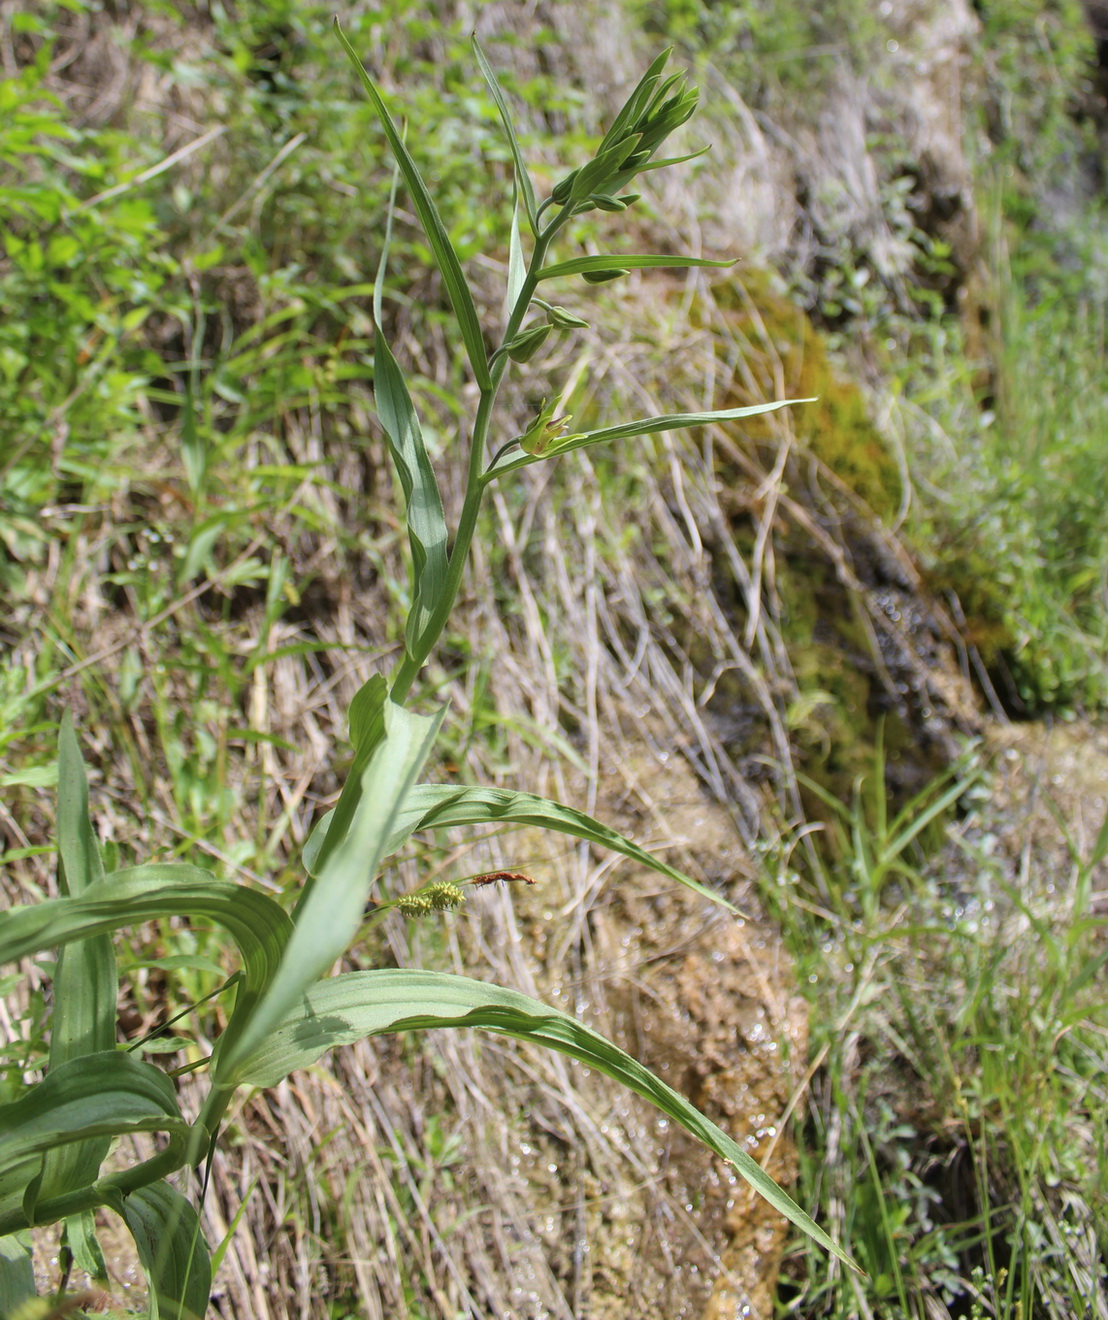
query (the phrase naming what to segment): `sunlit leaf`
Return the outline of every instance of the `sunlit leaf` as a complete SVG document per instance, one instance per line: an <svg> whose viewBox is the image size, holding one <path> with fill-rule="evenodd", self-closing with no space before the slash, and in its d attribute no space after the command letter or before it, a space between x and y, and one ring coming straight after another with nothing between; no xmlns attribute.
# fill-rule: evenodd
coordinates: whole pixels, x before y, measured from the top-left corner
<svg viewBox="0 0 1108 1320"><path fill-rule="evenodd" d="M589 432L565 436L562 443L553 445L540 454L507 450L485 472L483 480L488 481L550 456L601 443L699 426L716 424L771 412L787 406L816 401L815 399L782 400L739 408L697 413L676 414L637 420Z"/></svg>
<svg viewBox="0 0 1108 1320"><path fill-rule="evenodd" d="M402 172L411 198L439 267L458 321L463 341L478 385L487 390L491 385L486 351L477 312L467 283L442 221L413 159L408 151L383 99L364 68L360 57L335 19L336 32L369 97Z"/></svg>
<svg viewBox="0 0 1108 1320"><path fill-rule="evenodd" d="M297 911L295 927L272 985L233 1045L222 1044L215 1063L215 1073L225 1086L238 1081L238 1064L292 1008L306 989L346 950L362 923L366 900L407 796L431 749L441 723L442 713L431 717L416 715L389 701L384 706L385 735L377 745L361 776L362 792L349 826L321 863L315 884Z"/></svg>
<svg viewBox="0 0 1108 1320"><path fill-rule="evenodd" d="M383 855L389 856L414 833L425 830L490 824L530 826L570 835L618 853L668 878L737 913L738 909L719 895L612 829L577 810L534 794L503 789L452 785L421 784L411 788L397 817ZM329 820L324 816L315 832L326 835Z"/></svg>
<svg viewBox="0 0 1108 1320"><path fill-rule="evenodd" d="M472 39L473 48L480 67L492 93L508 138L513 157L516 185L523 197L526 212L532 233L538 235L537 205L533 189L514 128L510 111L494 70L485 55L475 34ZM509 303L514 306L514 297L509 297Z"/></svg>
<svg viewBox="0 0 1108 1320"><path fill-rule="evenodd" d="M665 256L646 254L628 254L619 253L577 257L542 268L537 274L540 281L613 269L657 268L730 267L736 263L730 260L716 260L679 256Z"/></svg>
<svg viewBox="0 0 1108 1320"><path fill-rule="evenodd" d="M577 1020L516 992L450 974L402 969L353 972L317 984L276 1032L243 1064L242 1080L258 1086L272 1086L292 1070L310 1065L327 1050L374 1034L440 1027L476 1027L545 1046L571 1056L636 1092L678 1123L736 1169L748 1183L790 1221L847 1264L854 1263L734 1140L636 1060Z"/></svg>

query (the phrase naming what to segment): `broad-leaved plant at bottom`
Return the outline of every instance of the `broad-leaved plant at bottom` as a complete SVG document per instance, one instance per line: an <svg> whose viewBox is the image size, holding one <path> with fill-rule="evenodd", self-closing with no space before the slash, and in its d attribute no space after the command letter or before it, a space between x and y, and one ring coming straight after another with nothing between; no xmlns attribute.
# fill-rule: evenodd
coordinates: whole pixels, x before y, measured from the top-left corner
<svg viewBox="0 0 1108 1320"><path fill-rule="evenodd" d="M37 1315L30 1231L63 1220L66 1246L77 1265L103 1277L93 1214L113 1210L127 1225L148 1278L151 1317L198 1320L207 1313L213 1268L190 1188L199 1188L231 1098L239 1087L270 1087L334 1048L373 1035L424 1028L475 1027L547 1046L579 1060L646 1098L725 1159L787 1218L845 1262L848 1258L739 1145L647 1069L583 1023L513 990L439 972L387 968L327 975L361 929L371 888L385 860L417 831L505 823L543 827L614 850L720 902L719 897L584 813L526 792L419 782L446 711L422 714L406 707L412 686L443 630L459 589L483 496L522 468L586 446L733 419L783 406L783 402L723 411L650 417L580 432L548 402L522 434L493 446L498 388L512 363L531 361L549 337L585 324L542 293L570 278L602 283L636 268L727 265L688 257L629 254L554 256L556 244L575 217L594 210L619 214L638 198L627 190L637 175L690 158L658 158L666 139L693 114L699 96L680 73L666 74L668 50L651 63L588 163L568 173L541 202L534 193L503 93L477 41L474 52L499 110L514 160L515 212L510 241L506 328L499 346L489 354L469 285L428 190L378 90L339 29L396 158L393 195L402 180L442 274L479 396L469 429L468 476L463 506L452 538L407 383L380 329L387 236L374 290L376 408L402 488L412 568L403 657L391 675L376 674L358 692L348 713L354 760L337 804L317 825L304 851L305 879L292 915L265 893L191 865L151 863L105 873L89 811L85 771L71 718L64 715L60 729L57 831L59 897L0 913L0 962L11 963L58 949L46 1075L0 1111L0 1316ZM185 914L220 926L238 951L232 1009L206 1068L207 1089L196 1116L181 1114L174 1077L118 1045L114 932L151 920ZM439 882L406 897L408 912L445 910L462 901L460 888ZM119 1168L107 1159L117 1138L156 1133L154 1157ZM520 209L531 237L521 236Z"/></svg>

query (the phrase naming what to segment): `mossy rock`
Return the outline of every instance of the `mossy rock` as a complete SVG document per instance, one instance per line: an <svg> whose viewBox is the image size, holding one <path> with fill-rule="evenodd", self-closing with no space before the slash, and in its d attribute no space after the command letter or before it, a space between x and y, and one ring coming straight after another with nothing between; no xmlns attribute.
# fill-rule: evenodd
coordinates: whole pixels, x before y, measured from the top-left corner
<svg viewBox="0 0 1108 1320"><path fill-rule="evenodd" d="M902 505L902 476L893 454L870 417L867 401L859 387L838 373L829 357L826 338L804 311L774 290L770 274L754 271L713 286L713 321L726 327L727 338L739 343L742 360L719 406L740 407L779 397L783 385L784 397L815 399L788 412L799 445L828 469L883 521L891 522ZM743 422L743 437L753 443L769 443L779 436L780 416L772 413Z"/></svg>

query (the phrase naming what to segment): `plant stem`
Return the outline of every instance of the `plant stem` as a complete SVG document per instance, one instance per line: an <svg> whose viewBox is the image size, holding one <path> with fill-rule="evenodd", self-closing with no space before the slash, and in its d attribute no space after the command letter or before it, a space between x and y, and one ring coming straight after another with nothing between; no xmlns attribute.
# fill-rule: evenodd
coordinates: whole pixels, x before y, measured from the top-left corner
<svg viewBox="0 0 1108 1320"><path fill-rule="evenodd" d="M454 541L449 557L447 577L442 594L413 650L407 653L392 682L390 700L403 705L412 685L444 630L456 600L477 523L485 487L482 481L490 425L496 397L509 360L502 354L492 367L490 388L481 391L472 434L465 495ZM539 283L538 276L556 232L570 216L564 209L537 238L525 278L510 317L502 342L506 344L517 334Z"/></svg>

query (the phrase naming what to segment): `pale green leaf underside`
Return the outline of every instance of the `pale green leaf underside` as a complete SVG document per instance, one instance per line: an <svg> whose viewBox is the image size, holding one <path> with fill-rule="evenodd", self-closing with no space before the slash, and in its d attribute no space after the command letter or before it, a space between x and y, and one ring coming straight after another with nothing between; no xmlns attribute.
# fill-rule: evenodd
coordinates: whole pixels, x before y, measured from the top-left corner
<svg viewBox="0 0 1108 1320"><path fill-rule="evenodd" d="M309 1066L329 1049L375 1034L440 1027L477 1027L556 1049L592 1067L647 1099L729 1163L784 1216L848 1265L854 1263L736 1142L636 1060L580 1022L519 993L450 974L399 969L350 973L319 983L308 992L302 1004L241 1067L240 1080L258 1086L272 1086L293 1070Z"/></svg>

